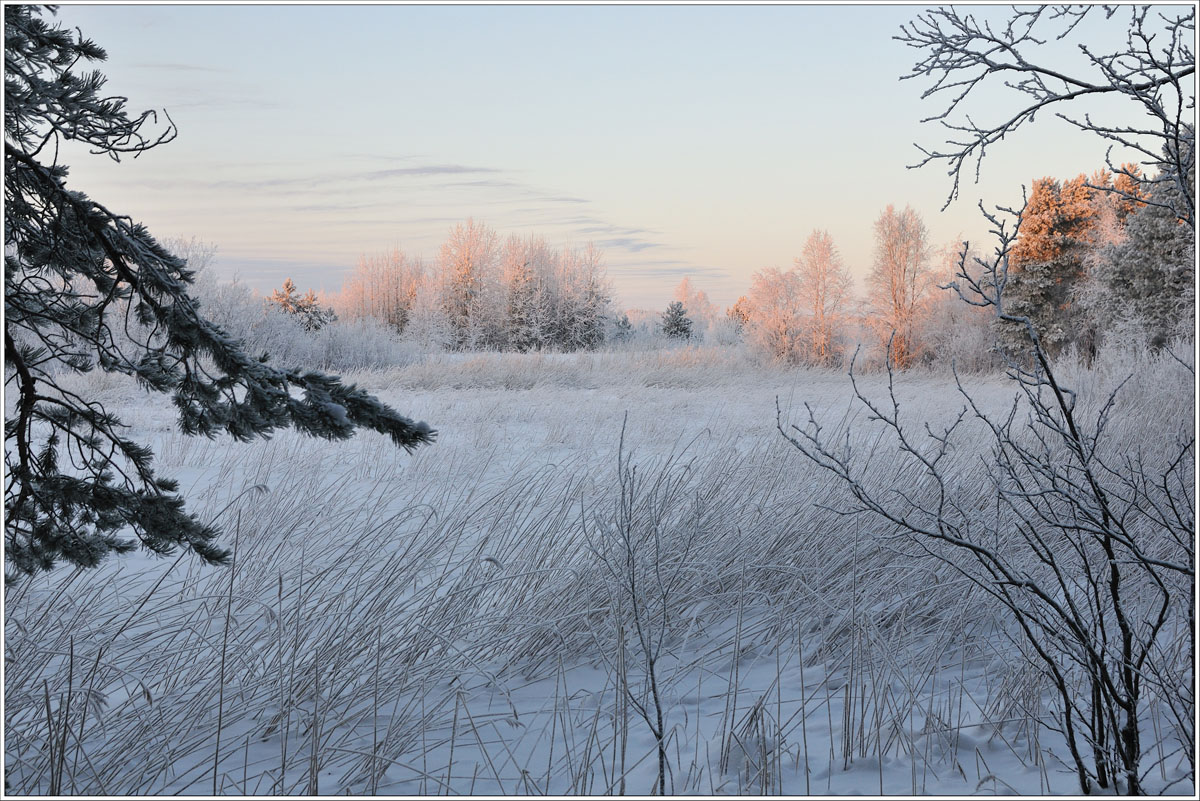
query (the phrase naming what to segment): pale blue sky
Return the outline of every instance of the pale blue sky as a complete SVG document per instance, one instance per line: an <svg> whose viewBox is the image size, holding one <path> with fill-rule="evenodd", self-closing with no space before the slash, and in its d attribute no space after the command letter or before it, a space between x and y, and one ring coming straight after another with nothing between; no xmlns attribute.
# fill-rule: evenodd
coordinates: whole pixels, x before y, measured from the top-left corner
<svg viewBox="0 0 1200 801"><path fill-rule="evenodd" d="M923 85L897 79L911 68L915 52L890 39L920 6L62 6L58 16L108 50L108 91L129 97L131 109L166 108L180 129L175 142L119 165L70 150L71 184L164 237L196 237L219 246L218 270L266 291L292 276L299 286L336 291L360 255L399 247L431 259L452 223L472 216L505 233L543 233L553 244L600 245L621 306L662 307L685 275L723 306L745 292L755 269L789 265L814 227L829 230L856 278L870 270L873 221L888 202L920 210L937 245L984 232L974 200L1017 204L1021 186L1044 174L1066 177L1103 166L1104 145L1046 119L998 146L984 163L983 184L940 213L950 185L943 168L905 169L918 158L913 142L940 143L940 131L917 120L938 110L919 99Z"/></svg>

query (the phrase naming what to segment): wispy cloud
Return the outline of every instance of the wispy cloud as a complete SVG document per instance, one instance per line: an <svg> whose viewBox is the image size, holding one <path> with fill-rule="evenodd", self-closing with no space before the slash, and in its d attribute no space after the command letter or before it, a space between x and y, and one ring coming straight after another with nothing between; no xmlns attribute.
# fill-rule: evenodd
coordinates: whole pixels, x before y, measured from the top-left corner
<svg viewBox="0 0 1200 801"><path fill-rule="evenodd" d="M502 172L497 168L452 164L435 164L410 167L370 170L348 170L335 173L312 175L283 175L233 179L215 178L211 179L178 177L171 179L173 184L201 188L228 190L314 189L368 182L377 182L392 178L412 177L416 178L443 175L481 174Z"/></svg>
<svg viewBox="0 0 1200 801"><path fill-rule="evenodd" d="M597 244L603 248L613 248L625 250L629 252L636 253L652 248L661 247L662 243L648 241L632 237L618 237L600 240Z"/></svg>
<svg viewBox="0 0 1200 801"><path fill-rule="evenodd" d="M537 199L547 202L562 203L586 203L590 202L589 200L582 198L570 196L544 196Z"/></svg>
<svg viewBox="0 0 1200 801"><path fill-rule="evenodd" d="M728 270L716 267L699 265L681 260L663 259L664 260L640 261L609 265L609 272L627 274L633 276L651 278L679 278L686 277L716 279L724 279L728 277Z"/></svg>
<svg viewBox="0 0 1200 801"><path fill-rule="evenodd" d="M593 218L586 218L591 224L574 229L579 233L596 234L606 234L616 236L635 236L640 234L657 233L648 229L618 226L613 224L604 223Z"/></svg>
<svg viewBox="0 0 1200 801"><path fill-rule="evenodd" d="M366 173L362 176L369 180L377 180L383 178L402 176L424 176L487 173L498 173L503 171L496 168L460 165L456 164L436 164L412 167L377 170Z"/></svg>
<svg viewBox="0 0 1200 801"><path fill-rule="evenodd" d="M470 181L454 181L442 182L436 186L444 188L485 188L508 189L516 189L527 190L527 185L521 182L505 179L482 179Z"/></svg>

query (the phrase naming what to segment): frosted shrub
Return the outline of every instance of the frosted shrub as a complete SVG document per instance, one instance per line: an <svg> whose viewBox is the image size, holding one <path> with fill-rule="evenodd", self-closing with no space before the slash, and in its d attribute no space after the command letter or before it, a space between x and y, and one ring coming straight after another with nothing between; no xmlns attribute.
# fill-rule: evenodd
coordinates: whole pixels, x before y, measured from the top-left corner
<svg viewBox="0 0 1200 801"><path fill-rule="evenodd" d="M402 341L386 323L374 318L364 318L356 320L334 323L311 335L313 356L317 363L329 369L350 370L401 367L420 361L422 351L412 344Z"/></svg>

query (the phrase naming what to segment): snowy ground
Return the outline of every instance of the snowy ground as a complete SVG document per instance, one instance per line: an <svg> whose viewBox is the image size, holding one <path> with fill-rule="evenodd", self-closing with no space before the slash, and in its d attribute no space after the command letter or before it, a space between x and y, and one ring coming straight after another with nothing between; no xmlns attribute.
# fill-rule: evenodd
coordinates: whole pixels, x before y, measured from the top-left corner
<svg viewBox="0 0 1200 801"><path fill-rule="evenodd" d="M1052 697L982 597L950 569L867 518L837 515L844 493L776 432L776 399L786 418L802 423L807 402L829 426L863 423L843 373L765 369L731 351L682 350L647 354L445 357L399 370L348 376L440 432L437 444L408 456L372 434L334 445L284 432L264 444L185 438L173 430L170 404L113 379L89 379L86 388L153 444L161 475L177 477L201 519L218 518L237 554L233 570L203 567L190 558L123 557L89 573L57 572L6 590L5 776L11 792L80 794L440 794L651 793L660 770L655 727L661 710L667 791L680 794L1039 794L1079 792L1061 737L1038 723L1053 718ZM1159 763L1145 779L1150 790L1190 794L1193 788L1160 709L1151 711L1143 738ZM896 388L913 419L945 420L962 406L949 377L913 374ZM1171 404L1119 407L1132 441L1194 402L1185 382L1164 387ZM954 471L965 493L983 480L979 449L955 453ZM994 377L970 379L972 390L991 409L1007 403L1013 391ZM882 445L871 461L883 483L911 479ZM633 549L621 548L622 508L637 520ZM638 468L623 494L617 458L624 429L624 465ZM1077 386L1108 386L1112 374L1077 373Z"/></svg>

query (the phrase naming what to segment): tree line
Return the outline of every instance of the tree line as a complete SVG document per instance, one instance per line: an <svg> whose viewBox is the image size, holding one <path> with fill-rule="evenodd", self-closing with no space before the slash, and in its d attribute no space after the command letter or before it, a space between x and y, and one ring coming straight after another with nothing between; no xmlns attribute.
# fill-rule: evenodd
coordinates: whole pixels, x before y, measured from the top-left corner
<svg viewBox="0 0 1200 801"><path fill-rule="evenodd" d="M1011 313L1029 317L1051 356L1074 346L1088 359L1104 341L1160 347L1189 330L1195 296L1194 231L1176 212L1178 190L1174 182L1142 177L1136 165L1126 164L1114 172L1102 170L1060 181L1050 176L1035 180L1021 216L1020 234L1010 253L1005 297ZM898 368L967 356L978 362L993 344L1011 353L1021 347L1023 332L961 302L950 286L956 272L974 260L956 244L940 250L931 245L924 221L913 208L888 205L874 222L874 258L863 300L852 296L853 280L829 232L814 229L790 268L768 267L753 274L749 291L725 311L728 323L746 341L771 358L790 364L831 367L841 365L856 342L872 341ZM709 302L685 282L663 316L662 330L669 336L692 338L694 318L710 317Z"/></svg>
<svg viewBox="0 0 1200 801"><path fill-rule="evenodd" d="M452 350L527 350L554 349L569 351L594 348L605 342L608 323L612 317L612 291L605 272L602 252L592 244L580 249L553 249L543 236L510 236L502 241L493 229L471 219L452 227L433 264L410 256L398 248L386 254L363 256L332 304L339 315L351 320L369 318L380 320L396 333L427 344Z"/></svg>
<svg viewBox="0 0 1200 801"><path fill-rule="evenodd" d="M686 277L675 290L673 302L641 331L670 340L744 341L766 358L793 365L839 367L862 341L900 367L952 361L978 370L998 363L993 348L1019 349L1023 334L960 302L948 285L963 264L960 242L936 248L918 211L889 204L873 222L874 256L862 299L853 295L854 281L830 233L812 230L790 268L768 267L755 272L748 291L723 313ZM320 302L311 290L301 296L290 280L267 299L268 307L296 316L305 331L314 331L335 320L374 322L424 348L455 350L587 350L636 337L628 312L616 312L601 253L596 247L555 249L540 235L501 237L488 226L470 219L452 228L433 262L396 250L362 257L337 296ZM1102 341L1161 346L1187 330L1194 301L1193 229L1175 215L1174 183L1142 176L1135 164L1060 180L1049 176L1035 179L1021 215L1021 232L1012 249L1005 296L1011 312L1030 318L1051 355L1073 346L1089 359Z"/></svg>

